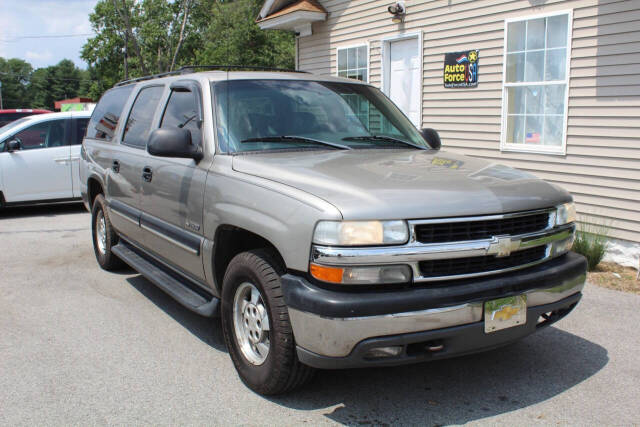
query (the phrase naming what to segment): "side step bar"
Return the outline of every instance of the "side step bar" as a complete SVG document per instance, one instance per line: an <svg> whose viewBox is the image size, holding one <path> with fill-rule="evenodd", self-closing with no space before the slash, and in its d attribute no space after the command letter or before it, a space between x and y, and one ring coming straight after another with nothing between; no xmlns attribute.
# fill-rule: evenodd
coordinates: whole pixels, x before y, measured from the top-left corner
<svg viewBox="0 0 640 427"><path fill-rule="evenodd" d="M131 267L168 294L185 307L194 312L207 317L212 317L216 316L219 308L219 299L215 297L211 296L207 299L200 293L196 292L175 277L164 270L136 251L121 239L118 244L112 248L112 252Z"/></svg>

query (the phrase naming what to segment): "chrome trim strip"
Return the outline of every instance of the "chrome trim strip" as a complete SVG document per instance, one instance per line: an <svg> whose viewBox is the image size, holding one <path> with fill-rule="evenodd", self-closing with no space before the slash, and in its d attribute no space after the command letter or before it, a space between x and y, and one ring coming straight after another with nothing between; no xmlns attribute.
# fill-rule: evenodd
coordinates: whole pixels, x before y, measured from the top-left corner
<svg viewBox="0 0 640 427"><path fill-rule="evenodd" d="M156 236L161 238L188 252L198 256L199 251L184 244L164 234L145 224L146 223L141 223L140 225L142 229L150 232Z"/></svg>
<svg viewBox="0 0 640 427"><path fill-rule="evenodd" d="M138 220L132 218L126 214L115 209L111 206L109 206L110 212L111 214L115 214L120 217L138 226L140 225Z"/></svg>
<svg viewBox="0 0 640 427"><path fill-rule="evenodd" d="M430 309L418 311L374 316L343 318L330 318L290 308L288 309L296 343L303 348L318 354L330 357L343 357L348 355L356 344L368 338L432 330L478 322L482 320L483 310L483 302L473 302L450 307ZM584 286L585 274L551 288L531 290L527 292L527 307L533 307L556 302L581 291Z"/></svg>
<svg viewBox="0 0 640 427"><path fill-rule="evenodd" d="M437 260L490 255L498 252L494 248L500 241L499 236L488 239L473 241L431 244L411 243L399 246L373 247L334 247L314 245L312 249L312 261L322 264L333 265L371 265L403 263L430 260ZM573 232L573 226L522 235L509 237L510 241L511 251L515 251L540 246L570 237Z"/></svg>

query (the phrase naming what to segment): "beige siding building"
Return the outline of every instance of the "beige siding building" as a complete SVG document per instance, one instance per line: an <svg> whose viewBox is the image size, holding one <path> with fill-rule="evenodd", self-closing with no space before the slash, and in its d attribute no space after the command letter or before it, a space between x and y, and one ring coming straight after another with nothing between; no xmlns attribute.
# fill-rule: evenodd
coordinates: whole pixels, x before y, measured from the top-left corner
<svg viewBox="0 0 640 427"><path fill-rule="evenodd" d="M397 103L417 127L432 127L440 133L444 149L492 160L527 171L567 189L573 194L582 220L610 226L615 241L610 250L620 260L637 265L640 243L640 0L614 1L496 0L410 0L399 2L396 16L388 12L393 0L352 1L344 0L266 0L258 20L260 27L289 29L298 32L296 63L298 69L322 75L332 74L365 80L380 88ZM454 53L460 64L476 64L477 87L445 88L443 77L446 53ZM467 69L462 77L474 83Z"/></svg>

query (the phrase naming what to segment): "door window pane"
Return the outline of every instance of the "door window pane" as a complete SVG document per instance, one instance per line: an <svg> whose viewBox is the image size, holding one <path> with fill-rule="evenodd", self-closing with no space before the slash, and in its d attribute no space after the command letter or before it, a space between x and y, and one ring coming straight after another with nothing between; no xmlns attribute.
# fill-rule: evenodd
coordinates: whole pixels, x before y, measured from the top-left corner
<svg viewBox="0 0 640 427"><path fill-rule="evenodd" d="M65 120L55 120L36 124L17 133L13 138L19 140L21 144L21 150L35 149L53 147L57 147L65 145Z"/></svg>
<svg viewBox="0 0 640 427"><path fill-rule="evenodd" d="M87 137L92 138L109 141L113 138L122 111L133 89L133 85L109 89L100 99L93 112L88 126Z"/></svg>
<svg viewBox="0 0 640 427"><path fill-rule="evenodd" d="M152 120L164 88L163 86L151 86L141 90L137 96L127 120L123 138L123 143L137 147L146 147L148 137Z"/></svg>
<svg viewBox="0 0 640 427"><path fill-rule="evenodd" d="M367 45L352 47L338 50L337 54L338 58L337 71L338 76L352 78L367 82L368 80L368 55Z"/></svg>
<svg viewBox="0 0 640 427"><path fill-rule="evenodd" d="M173 90L171 94L161 122L161 128L183 128L189 130L191 134L191 140L193 145L198 146L201 141L201 128L202 124L198 118L198 105L199 101L193 92L185 91L177 91Z"/></svg>
<svg viewBox="0 0 640 427"><path fill-rule="evenodd" d="M71 143L74 145L78 145L82 144L83 139L85 136L87 130L89 119L87 118L83 118L79 119L73 119L73 125L75 128L75 140Z"/></svg>

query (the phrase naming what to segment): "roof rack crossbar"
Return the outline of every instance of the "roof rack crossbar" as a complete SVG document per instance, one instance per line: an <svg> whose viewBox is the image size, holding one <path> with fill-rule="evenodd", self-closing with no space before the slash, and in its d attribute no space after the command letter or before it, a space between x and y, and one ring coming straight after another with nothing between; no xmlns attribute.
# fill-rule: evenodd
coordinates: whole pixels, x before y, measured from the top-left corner
<svg viewBox="0 0 640 427"><path fill-rule="evenodd" d="M195 70L219 70L223 71L242 70L267 71L280 72L309 73L306 71L294 70L281 68L260 66L240 65L186 65L177 70L173 71L154 74L131 79L123 80L115 84L115 86L122 86L128 84L174 75L185 74L198 71Z"/></svg>

